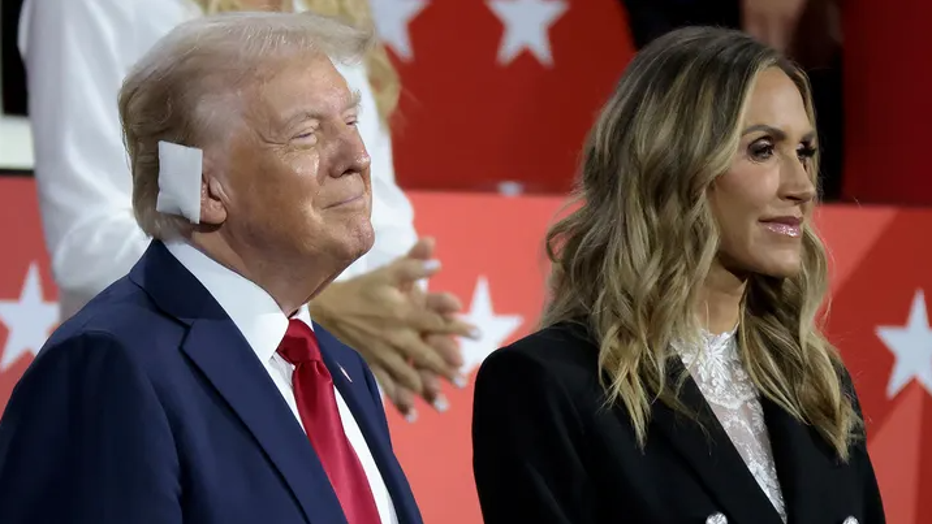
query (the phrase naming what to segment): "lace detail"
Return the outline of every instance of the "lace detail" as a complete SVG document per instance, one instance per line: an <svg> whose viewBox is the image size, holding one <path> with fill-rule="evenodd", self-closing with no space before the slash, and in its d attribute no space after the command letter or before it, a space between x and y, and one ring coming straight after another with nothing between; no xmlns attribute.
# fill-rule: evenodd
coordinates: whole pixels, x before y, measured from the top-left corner
<svg viewBox="0 0 932 524"><path fill-rule="evenodd" d="M758 391L745 370L739 356L735 331L726 333L715 335L706 332L702 333L702 347L697 349L678 344L673 344L687 369L760 487L786 523L786 513L772 452L771 446Z"/></svg>

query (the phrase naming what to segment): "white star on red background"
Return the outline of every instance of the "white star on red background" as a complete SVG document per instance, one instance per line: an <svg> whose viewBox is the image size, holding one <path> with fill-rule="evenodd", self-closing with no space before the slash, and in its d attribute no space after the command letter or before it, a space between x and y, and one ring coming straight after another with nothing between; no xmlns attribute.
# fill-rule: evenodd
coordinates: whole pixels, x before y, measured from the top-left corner
<svg viewBox="0 0 932 524"><path fill-rule="evenodd" d="M460 342L464 363L461 371L464 375L468 375L480 365L488 355L503 345L509 338L523 323L523 317L519 315L510 315L496 314L493 309L492 300L488 281L486 277L479 276L472 298L469 312L464 316L465 320L477 326L481 332L481 336L478 340L464 339Z"/></svg>
<svg viewBox="0 0 932 524"><path fill-rule="evenodd" d="M19 298L15 300L0 300L0 320L7 328L7 337L0 362L0 371L4 370L25 354L38 352L59 320L59 309L57 303L44 301L38 264L32 262L27 272Z"/></svg>
<svg viewBox="0 0 932 524"><path fill-rule="evenodd" d="M568 7L564 0L492 0L488 2L489 7L501 21L505 28L498 54L499 64L506 65L510 63L525 49L533 54L542 65L551 66L553 61L548 33L552 25L564 14Z"/></svg>
<svg viewBox="0 0 932 524"><path fill-rule="evenodd" d="M923 290L917 290L913 299L907 324L901 327L879 326L876 330L878 336L895 357L895 363L888 382L887 395L892 400L914 377L932 396L932 327L930 327Z"/></svg>
<svg viewBox="0 0 932 524"><path fill-rule="evenodd" d="M408 25L428 4L426 0L371 0L371 7L377 32L381 40L392 49L399 59L409 62L414 57Z"/></svg>

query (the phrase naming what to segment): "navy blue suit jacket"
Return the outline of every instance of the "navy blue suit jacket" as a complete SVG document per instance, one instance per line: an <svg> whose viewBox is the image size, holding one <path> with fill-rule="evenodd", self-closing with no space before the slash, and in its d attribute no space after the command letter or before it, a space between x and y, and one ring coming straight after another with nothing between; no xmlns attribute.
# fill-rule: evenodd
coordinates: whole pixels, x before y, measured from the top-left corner
<svg viewBox="0 0 932 524"><path fill-rule="evenodd" d="M130 274L106 290L54 333L14 390L0 424L0 522L7 524L160 524L183 523L212 524L345 524L344 516L315 451L262 364L228 316L200 283L156 240ZM375 380L358 354L315 325L325 362L332 371L341 365L354 380L350 381L340 372L332 372L333 379L360 426L390 492L400 524L421 524L421 518L405 477L393 453L388 428Z"/></svg>

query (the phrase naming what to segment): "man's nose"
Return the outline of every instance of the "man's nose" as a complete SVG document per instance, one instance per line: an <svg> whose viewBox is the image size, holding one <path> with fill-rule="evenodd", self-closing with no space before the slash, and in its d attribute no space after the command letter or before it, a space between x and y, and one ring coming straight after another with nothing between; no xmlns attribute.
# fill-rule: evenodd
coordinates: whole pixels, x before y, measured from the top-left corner
<svg viewBox="0 0 932 524"><path fill-rule="evenodd" d="M341 176L358 173L368 173L371 163L371 159L364 144L355 127L349 127L337 140L334 153L336 168L333 172L333 176Z"/></svg>

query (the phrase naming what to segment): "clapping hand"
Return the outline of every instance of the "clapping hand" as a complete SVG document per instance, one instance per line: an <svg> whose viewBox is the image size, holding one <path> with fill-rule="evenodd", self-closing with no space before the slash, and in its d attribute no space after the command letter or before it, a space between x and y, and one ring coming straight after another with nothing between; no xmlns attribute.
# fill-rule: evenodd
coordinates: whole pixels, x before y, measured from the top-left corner
<svg viewBox="0 0 932 524"><path fill-rule="evenodd" d="M311 302L311 312L315 319L342 341L360 352L371 368L385 394L408 420L413 421L417 415L413 399L419 395L441 412L447 408L447 402L440 390L440 379L445 379L462 388L467 380L458 372L463 363L456 336L477 337L476 327L457 319L457 315L462 308L460 301L450 293L425 292L417 283L436 274L440 268L439 262L433 258L434 240L422 239L404 256L383 267L347 281L333 283Z"/></svg>

